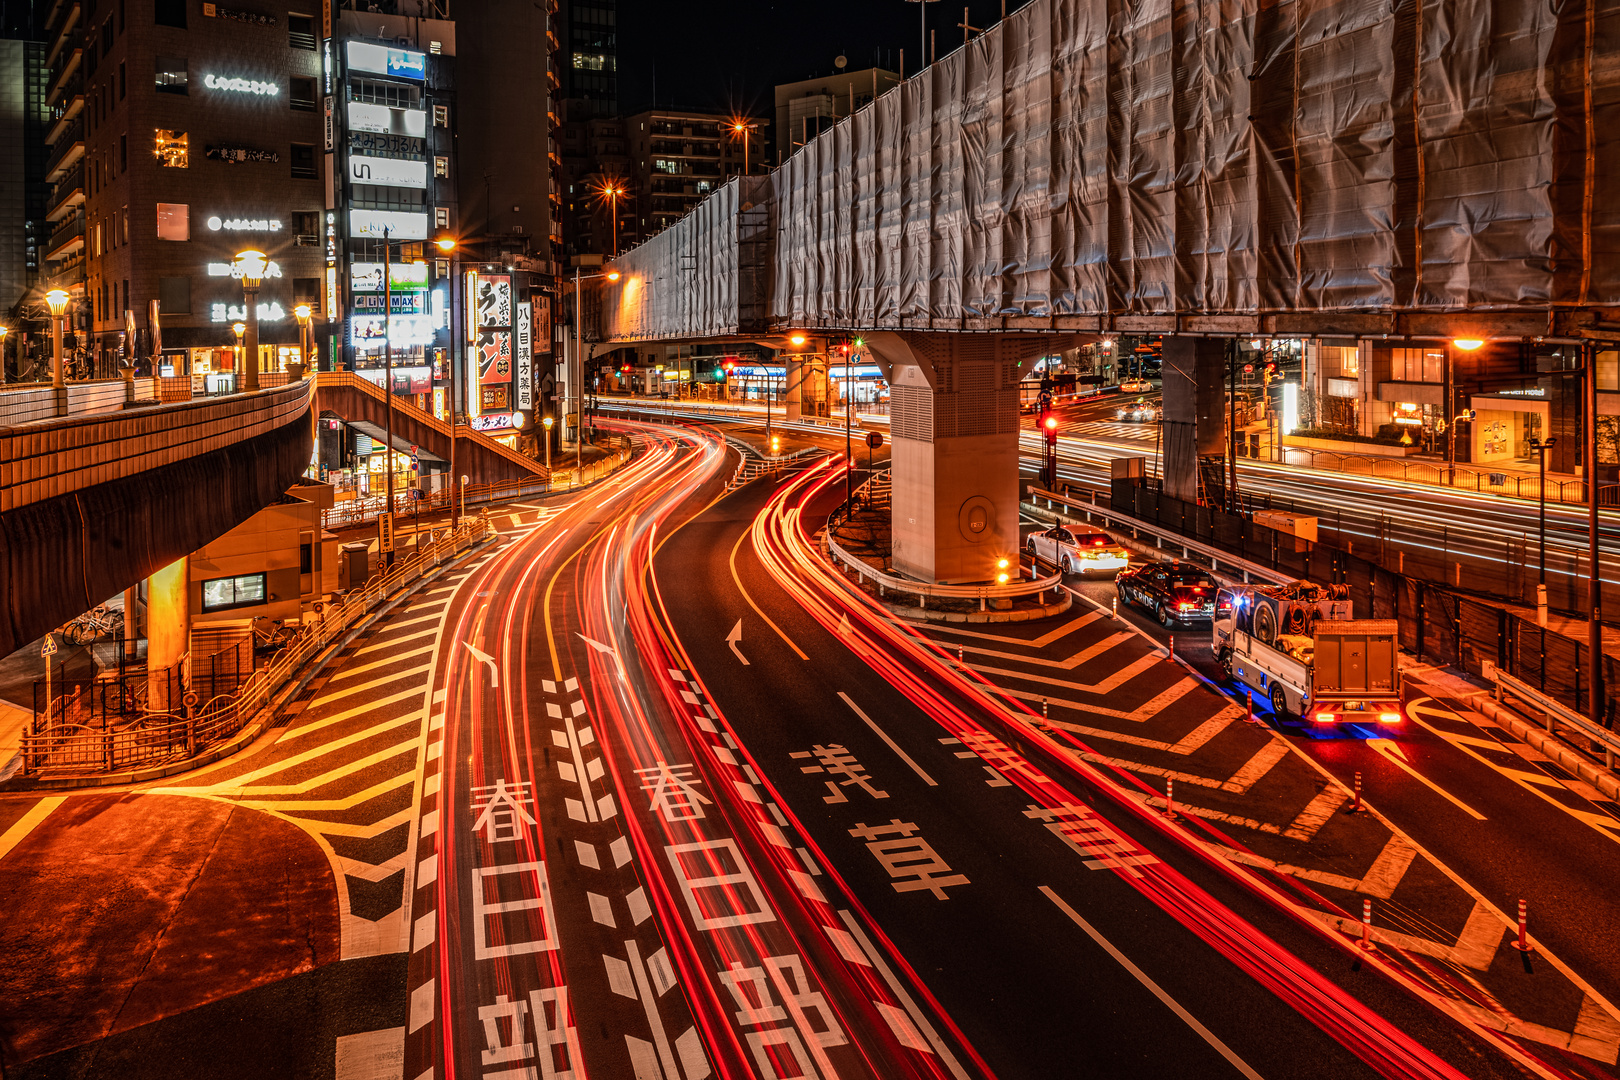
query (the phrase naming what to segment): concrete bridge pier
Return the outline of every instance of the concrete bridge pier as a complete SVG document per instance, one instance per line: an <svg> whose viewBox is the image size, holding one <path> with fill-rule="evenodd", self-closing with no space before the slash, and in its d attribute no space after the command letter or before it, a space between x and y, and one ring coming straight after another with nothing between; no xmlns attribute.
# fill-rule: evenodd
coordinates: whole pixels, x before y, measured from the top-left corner
<svg viewBox="0 0 1620 1080"><path fill-rule="evenodd" d="M790 422L801 420L803 414L802 403L802 382L804 375L804 363L800 357L789 354L784 354L785 408L786 420Z"/></svg>
<svg viewBox="0 0 1620 1080"><path fill-rule="evenodd" d="M1225 389L1231 342L1223 339L1166 336L1163 340L1162 384L1164 455L1164 493L1190 503L1199 501L1201 476L1205 499L1213 505L1225 505L1226 486L1223 468L1228 433Z"/></svg>
<svg viewBox="0 0 1620 1080"><path fill-rule="evenodd" d="M183 708L178 680L169 680L169 669L184 660L190 645L191 620L189 598L189 556L185 556L153 573L148 580L148 710L155 712L181 712Z"/></svg>
<svg viewBox="0 0 1620 1080"><path fill-rule="evenodd" d="M1019 363L1068 346L1071 342L1048 335L990 334L953 334L881 330L864 335L865 343L888 377L891 397L893 569L918 580L948 584L994 581L1000 558L1016 561L1019 544Z"/></svg>

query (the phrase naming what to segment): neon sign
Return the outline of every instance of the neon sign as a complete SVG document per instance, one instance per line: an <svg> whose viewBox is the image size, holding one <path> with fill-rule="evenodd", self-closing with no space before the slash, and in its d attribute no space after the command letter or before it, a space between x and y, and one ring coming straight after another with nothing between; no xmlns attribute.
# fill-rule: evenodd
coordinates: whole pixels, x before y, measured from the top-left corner
<svg viewBox="0 0 1620 1080"><path fill-rule="evenodd" d="M228 78L209 74L204 77L204 85L211 89L252 94L258 96L275 96L279 94L279 87L274 83L236 77Z"/></svg>

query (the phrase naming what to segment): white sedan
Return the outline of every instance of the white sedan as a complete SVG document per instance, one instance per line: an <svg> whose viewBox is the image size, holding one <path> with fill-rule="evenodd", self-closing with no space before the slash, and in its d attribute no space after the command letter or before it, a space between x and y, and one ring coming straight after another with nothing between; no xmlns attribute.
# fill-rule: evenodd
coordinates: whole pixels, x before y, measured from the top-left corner
<svg viewBox="0 0 1620 1080"><path fill-rule="evenodd" d="M1129 552L1106 535L1099 533L1076 533L1064 525L1029 534L1025 544L1032 557L1057 565L1065 573L1082 573L1118 572L1129 565Z"/></svg>

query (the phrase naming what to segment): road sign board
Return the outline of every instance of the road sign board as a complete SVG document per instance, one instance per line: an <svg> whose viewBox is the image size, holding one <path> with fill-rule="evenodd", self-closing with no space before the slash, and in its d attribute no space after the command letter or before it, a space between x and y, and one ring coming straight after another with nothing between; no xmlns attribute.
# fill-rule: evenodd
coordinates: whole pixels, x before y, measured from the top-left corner
<svg viewBox="0 0 1620 1080"><path fill-rule="evenodd" d="M883 444L883 437L881 433L876 431L872 431L867 434L867 445L874 450L880 448Z"/></svg>
<svg viewBox="0 0 1620 1080"><path fill-rule="evenodd" d="M379 534L379 552L387 552L394 550L394 540L393 517L392 513L386 512L379 516L378 520Z"/></svg>
<svg viewBox="0 0 1620 1080"><path fill-rule="evenodd" d="M53 635L47 634L44 640L41 653L42 657L48 657L54 654L58 651L58 645Z"/></svg>

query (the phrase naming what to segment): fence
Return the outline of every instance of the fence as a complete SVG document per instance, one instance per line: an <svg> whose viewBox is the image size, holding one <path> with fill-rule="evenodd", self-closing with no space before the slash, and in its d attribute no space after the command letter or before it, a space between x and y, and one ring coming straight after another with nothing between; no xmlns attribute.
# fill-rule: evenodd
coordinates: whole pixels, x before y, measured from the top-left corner
<svg viewBox="0 0 1620 1080"><path fill-rule="evenodd" d="M1536 474L1509 470L1496 470L1476 465L1368 454L1308 447L1285 446L1282 456L1286 464L1306 466L1313 469L1404 481L1531 500L1538 500L1542 482ZM1549 476L1546 481L1547 501L1585 505L1587 484L1580 479Z"/></svg>
<svg viewBox="0 0 1620 1080"><path fill-rule="evenodd" d="M120 728L97 729L89 725L66 720L24 733L21 744L22 774L36 775L45 770L70 774L108 772L189 758L240 733L308 662L343 635L380 602L452 558L463 548L494 535L486 515L480 515L392 568L346 596L341 604L328 607L317 621L306 623L296 637L272 658L268 666L252 673L231 696L205 701L193 683L185 717L167 713L147 713ZM47 716L55 720L54 703Z"/></svg>
<svg viewBox="0 0 1620 1080"><path fill-rule="evenodd" d="M1399 621L1402 647L1422 660L1465 669L1480 676L1487 662L1575 711L1584 711L1592 670L1588 646L1500 606L1461 594L1455 588L1387 568L1350 552L1302 540L1255 523L1245 516L1185 502L1127 481L1114 481L1109 504L1114 511L1217 548L1287 576L1348 586L1358 617ZM1603 715L1593 719L1611 728L1617 711L1616 694L1620 672L1615 656L1602 656Z"/></svg>
<svg viewBox="0 0 1620 1080"><path fill-rule="evenodd" d="M118 674L89 679L35 679L33 686L33 731L44 732L49 728L67 723L102 729L143 715L152 683L163 682L165 700L179 700L187 685L187 663L153 672L125 670L121 647ZM191 688L205 701L233 693L252 676L256 666L251 631L228 645L189 662ZM202 642L194 633L193 648Z"/></svg>

